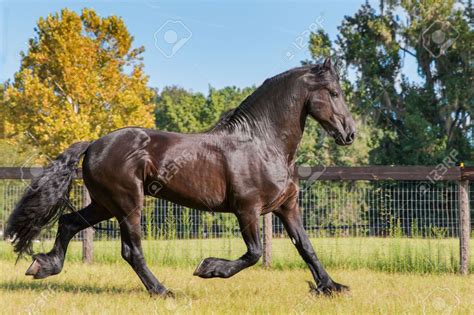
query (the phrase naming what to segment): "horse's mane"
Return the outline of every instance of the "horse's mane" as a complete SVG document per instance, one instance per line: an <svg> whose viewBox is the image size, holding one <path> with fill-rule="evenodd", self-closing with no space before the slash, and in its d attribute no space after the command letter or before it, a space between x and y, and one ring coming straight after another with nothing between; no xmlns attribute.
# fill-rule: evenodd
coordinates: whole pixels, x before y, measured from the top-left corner
<svg viewBox="0 0 474 315"><path fill-rule="evenodd" d="M218 129L219 127L223 127L227 123L234 113L236 109L237 108L233 108L223 112L217 122L211 130Z"/></svg>
<svg viewBox="0 0 474 315"><path fill-rule="evenodd" d="M233 129L240 125L251 125L248 127L255 127L255 123L262 119L261 115L270 113L269 112L277 115L282 112L283 107L287 106L284 101L278 102L269 102L270 98L275 97L275 93L279 90L291 92L291 89L288 88L292 78L297 75L301 75L315 68L319 68L319 65L305 65L305 66L294 68L270 78L266 80L236 108L227 111L222 114L216 125L209 131L214 132L225 130ZM272 106L271 111L265 111L270 104ZM287 98L291 98L290 94Z"/></svg>

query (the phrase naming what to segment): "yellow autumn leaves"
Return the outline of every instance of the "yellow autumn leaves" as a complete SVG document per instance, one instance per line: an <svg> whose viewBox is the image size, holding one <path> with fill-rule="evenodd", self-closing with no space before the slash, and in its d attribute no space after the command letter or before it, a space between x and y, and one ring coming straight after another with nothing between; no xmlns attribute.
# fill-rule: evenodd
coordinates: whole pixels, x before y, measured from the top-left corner
<svg viewBox="0 0 474 315"><path fill-rule="evenodd" d="M12 83L7 83L1 104L0 114L5 118L4 131L8 139L22 146L34 145L47 155L56 155L75 141L95 139L115 129L132 125L147 127L154 127L153 104L154 91L147 87L148 77L144 74L140 56L143 51L143 47L132 49L133 38L129 33L122 19L115 16L101 18L91 9L84 9L80 15L65 8L59 13L40 19L37 24L35 37L30 39L28 51L22 54L21 66Z"/></svg>

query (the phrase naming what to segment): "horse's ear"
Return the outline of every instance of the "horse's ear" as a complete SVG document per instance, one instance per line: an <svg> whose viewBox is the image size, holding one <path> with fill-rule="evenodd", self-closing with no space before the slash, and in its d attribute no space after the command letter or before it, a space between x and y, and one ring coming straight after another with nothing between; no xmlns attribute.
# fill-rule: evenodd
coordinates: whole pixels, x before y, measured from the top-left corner
<svg viewBox="0 0 474 315"><path fill-rule="evenodd" d="M332 65L331 58L329 57L327 57L324 62L323 65L324 68L327 69L331 69Z"/></svg>

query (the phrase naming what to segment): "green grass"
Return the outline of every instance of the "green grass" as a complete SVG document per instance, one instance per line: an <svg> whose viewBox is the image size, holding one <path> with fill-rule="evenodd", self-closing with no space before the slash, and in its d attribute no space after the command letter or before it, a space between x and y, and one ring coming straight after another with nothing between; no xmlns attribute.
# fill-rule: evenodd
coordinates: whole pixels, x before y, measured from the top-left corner
<svg viewBox="0 0 474 315"><path fill-rule="evenodd" d="M305 281L312 279L308 269L280 270L266 270L260 267L252 267L228 279L213 279L205 280L192 276L193 267L165 267L152 264L151 269L164 284L176 293L177 299L168 299L150 298L144 290L137 276L126 263L85 265L81 263L68 262L61 274L42 280L33 280L23 275L28 263L22 260L16 267L12 261L0 261L0 302L2 314L34 313L51 314L472 314L474 307L474 276L464 277L451 274L433 275L393 274L362 269L356 271L330 268L329 271L334 279L351 287L351 293L330 298L326 297L314 297L308 293L308 287Z"/></svg>
<svg viewBox="0 0 474 315"><path fill-rule="evenodd" d="M402 238L344 238L313 238L312 241L317 253L324 265L330 268L339 268L352 270L365 269L388 272L406 272L422 274L431 273L456 273L459 268L459 241L455 239L424 239ZM245 246L242 240L237 238L185 240L153 240L143 241L145 256L149 264L172 267L195 267L201 259L210 256L232 259L237 258L245 252ZM273 268L279 270L306 268L305 264L291 243L288 239L273 239ZM94 241L94 260L98 263L113 263L122 262L119 241ZM78 242L71 242L68 252L67 262L81 262L82 243ZM5 242L0 242L0 260L14 261L15 257L9 244ZM36 243L36 252L48 252L52 246L52 242ZM471 256L470 271L474 273L474 260ZM471 252L474 252L474 241L471 241Z"/></svg>
<svg viewBox="0 0 474 315"><path fill-rule="evenodd" d="M243 240L235 238L190 240L148 240L143 243L146 257L151 269L160 280L177 294L177 299L149 298L136 275L120 256L120 241L95 241L94 246L94 263L90 265L81 264L81 242L71 242L64 270L61 274L42 280L33 280L23 274L31 261L23 259L15 266L15 257L8 242L0 242L0 314L29 313L62 314L66 313L89 314L202 314L229 314L397 314L472 314L473 307L474 275L464 277L454 274L458 269L458 239L361 238L313 238L312 242L318 254L334 279L351 287L351 293L330 298L324 297L315 297L308 293L307 280L311 280L311 274L288 239L273 239L273 269L263 269L260 264L243 271L230 279L215 279L205 280L192 276L192 272L202 258L213 256L232 259L240 256L246 250ZM36 251L47 251L53 246L51 242L35 243ZM474 268L471 258L471 273Z"/></svg>

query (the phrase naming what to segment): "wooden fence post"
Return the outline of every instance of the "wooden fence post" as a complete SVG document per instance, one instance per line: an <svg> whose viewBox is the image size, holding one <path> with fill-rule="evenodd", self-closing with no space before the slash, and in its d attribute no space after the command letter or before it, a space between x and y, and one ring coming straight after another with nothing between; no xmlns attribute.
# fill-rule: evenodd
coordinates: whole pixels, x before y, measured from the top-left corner
<svg viewBox="0 0 474 315"><path fill-rule="evenodd" d="M271 267L272 261L272 213L268 213L264 215L263 222L263 266L269 268Z"/></svg>
<svg viewBox="0 0 474 315"><path fill-rule="evenodd" d="M92 263L93 259L93 237L94 231L93 227L85 228L82 232L82 259L84 263ZM90 198L87 188L83 184L83 191L82 189L83 195L83 207L89 205L91 201Z"/></svg>
<svg viewBox="0 0 474 315"><path fill-rule="evenodd" d="M467 275L469 271L470 241L471 224L470 220L469 197L469 180L461 180L459 183L459 191L460 231L460 273L463 275Z"/></svg>

